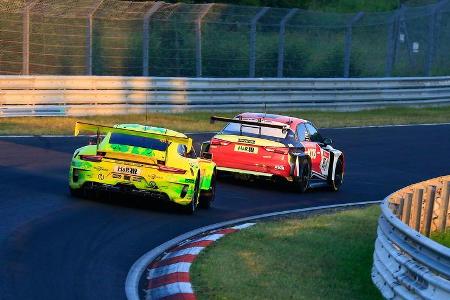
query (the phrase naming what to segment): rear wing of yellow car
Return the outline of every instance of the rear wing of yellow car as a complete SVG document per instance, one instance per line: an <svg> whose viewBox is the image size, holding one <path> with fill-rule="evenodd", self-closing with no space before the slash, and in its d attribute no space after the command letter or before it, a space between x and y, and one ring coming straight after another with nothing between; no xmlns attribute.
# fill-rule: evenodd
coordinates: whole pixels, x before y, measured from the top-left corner
<svg viewBox="0 0 450 300"><path fill-rule="evenodd" d="M81 122L76 122L74 132L74 136L78 136L81 131L94 133L98 135L112 133L116 133L136 136L161 140L167 142L172 142L184 145L187 147L188 153L192 148L192 139L186 137L182 137L164 134L158 133L154 133L129 129L119 128L106 126L87 123Z"/></svg>

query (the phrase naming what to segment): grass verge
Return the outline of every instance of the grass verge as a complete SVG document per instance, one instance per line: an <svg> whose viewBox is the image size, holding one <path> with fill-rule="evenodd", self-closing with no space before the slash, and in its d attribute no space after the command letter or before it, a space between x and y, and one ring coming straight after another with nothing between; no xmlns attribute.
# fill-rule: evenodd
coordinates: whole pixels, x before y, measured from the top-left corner
<svg viewBox="0 0 450 300"><path fill-rule="evenodd" d="M436 232L431 234L430 238L435 241L447 247L450 247L450 230L445 231L447 232Z"/></svg>
<svg viewBox="0 0 450 300"><path fill-rule="evenodd" d="M382 299L381 295L371 281L371 271L377 222L380 211L378 206L371 206L367 208L343 211L333 214L316 216L305 219L289 219L259 223L251 228L224 238L201 253L191 268L191 279L198 299Z"/></svg>
<svg viewBox="0 0 450 300"><path fill-rule="evenodd" d="M138 123L164 127L184 132L216 131L223 127L222 123L210 124L209 117L214 113L208 112L187 112L183 113L149 113L146 118L145 114L133 115L100 116L86 117L32 117L0 118L0 135L45 135L72 134L74 125L77 120L110 125L121 123ZM339 127L396 124L439 123L450 122L450 106L432 107L416 108L402 107L368 110L348 112L320 111L307 110L303 111L297 110L278 113L306 119L314 122L318 127ZM231 117L237 114L236 112L226 113L215 112L215 114Z"/></svg>

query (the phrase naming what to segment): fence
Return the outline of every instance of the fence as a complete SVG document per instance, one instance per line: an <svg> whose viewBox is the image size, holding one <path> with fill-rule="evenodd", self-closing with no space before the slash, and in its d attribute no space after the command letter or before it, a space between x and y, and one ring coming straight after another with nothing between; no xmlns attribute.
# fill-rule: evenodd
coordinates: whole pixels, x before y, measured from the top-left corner
<svg viewBox="0 0 450 300"><path fill-rule="evenodd" d="M416 7L404 6L393 12L344 14L315 12L298 9L263 8L218 4L172 4L157 1L83 0L0 0L0 74L96 75L195 77L351 77L414 76L449 75L450 65L450 2L446 0L428 6Z"/></svg>
<svg viewBox="0 0 450 300"><path fill-rule="evenodd" d="M450 299L450 249L427 238L434 231L444 231L450 229L450 213L449 208L450 186L450 175L448 175L409 186L399 191L386 198L381 205L382 214L379 220L372 273L372 279L386 299Z"/></svg>
<svg viewBox="0 0 450 300"><path fill-rule="evenodd" d="M293 108L338 109L359 109L397 105L434 105L450 103L450 77L415 78L325 79L283 79L273 78L261 79L239 78L184 78L85 76L0 76L0 117L58 115L77 116L88 115L144 113L150 111L223 110L239 110L246 109L263 110L265 105L273 110L279 110Z"/></svg>

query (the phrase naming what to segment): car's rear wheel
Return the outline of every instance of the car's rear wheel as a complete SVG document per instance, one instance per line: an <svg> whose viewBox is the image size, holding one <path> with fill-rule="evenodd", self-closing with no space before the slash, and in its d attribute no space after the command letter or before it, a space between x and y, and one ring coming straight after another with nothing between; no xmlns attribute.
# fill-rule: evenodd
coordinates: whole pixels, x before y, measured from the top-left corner
<svg viewBox="0 0 450 300"><path fill-rule="evenodd" d="M304 159L299 162L299 176L295 176L293 181L295 189L298 191L302 193L306 191L309 187L309 183L311 174L311 170L309 162L305 159Z"/></svg>
<svg viewBox="0 0 450 300"><path fill-rule="evenodd" d="M198 175L195 184L193 195L191 202L186 206L186 212L190 214L193 214L195 211L197 207L197 204L199 200L200 190L200 178Z"/></svg>
<svg viewBox="0 0 450 300"><path fill-rule="evenodd" d="M216 173L215 170L211 178L211 180L210 191L206 191L200 194L200 198L199 203L200 207L203 208L207 209L211 207L212 200L213 202L215 198L216 186Z"/></svg>
<svg viewBox="0 0 450 300"><path fill-rule="evenodd" d="M343 163L341 159L339 159L336 164L335 171L335 175L333 180L331 177L328 179L328 184L331 190L334 191L338 191L340 188L343 182L343 175L344 177L343 168Z"/></svg>

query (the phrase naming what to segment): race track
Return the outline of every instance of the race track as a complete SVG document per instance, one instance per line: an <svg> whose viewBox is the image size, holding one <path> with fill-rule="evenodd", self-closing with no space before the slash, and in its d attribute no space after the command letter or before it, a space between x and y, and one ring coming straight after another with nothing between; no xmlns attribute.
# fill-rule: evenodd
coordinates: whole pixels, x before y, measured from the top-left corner
<svg viewBox="0 0 450 300"><path fill-rule="evenodd" d="M418 126L341 129L323 129L322 134L333 139L335 147L344 151L346 156L346 172L345 181L341 191L336 193L320 190L312 191L302 194L280 190L279 186L272 185L256 186L233 181L219 182L216 201L211 210L200 210L193 216L185 215L169 206L147 205L134 201L130 203L116 199L109 201L96 201L75 199L68 196L67 175L69 161L74 149L86 143L86 138L59 137L53 138L36 137L30 138L0 138L0 260L2 264L0 272L0 299L125 299L124 284L129 268L145 252L179 234L209 224L240 217L281 210L339 203L379 200L395 190L409 184L429 178L450 173L450 125ZM201 134L193 136L197 143L207 139L212 135Z"/></svg>

